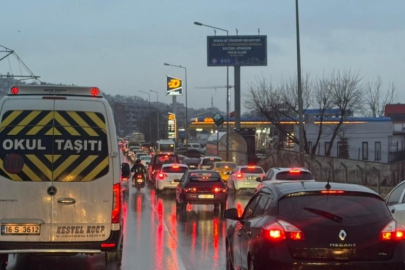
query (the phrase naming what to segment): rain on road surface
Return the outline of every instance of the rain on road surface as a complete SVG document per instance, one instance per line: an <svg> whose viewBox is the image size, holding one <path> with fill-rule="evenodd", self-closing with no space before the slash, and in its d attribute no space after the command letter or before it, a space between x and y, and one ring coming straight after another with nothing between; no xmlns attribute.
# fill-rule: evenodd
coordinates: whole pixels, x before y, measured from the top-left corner
<svg viewBox="0 0 405 270"><path fill-rule="evenodd" d="M157 196L154 190L148 186L139 191L130 185L123 189L123 198L124 204L123 208L125 220L124 225L124 249L121 267L114 265L104 266L104 254L99 254L92 256L79 255L70 257L50 256L42 257L27 255L10 256L8 270L119 270L150 270L204 270L209 269L214 270L225 269L225 237L227 226L227 220L220 217L220 212L215 212L213 205L189 205L186 214L182 216L176 213L175 194L171 193ZM227 208L234 207L242 210L253 193L245 193L236 196L229 195Z"/></svg>

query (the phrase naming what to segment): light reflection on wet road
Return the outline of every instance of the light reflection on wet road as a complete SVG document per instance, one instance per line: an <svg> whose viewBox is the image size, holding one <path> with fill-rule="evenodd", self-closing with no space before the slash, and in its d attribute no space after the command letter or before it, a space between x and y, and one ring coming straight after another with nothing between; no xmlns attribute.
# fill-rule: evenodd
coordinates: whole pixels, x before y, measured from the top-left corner
<svg viewBox="0 0 405 270"><path fill-rule="evenodd" d="M134 228L137 232L133 234L127 232L122 269L137 269L129 267L133 262L142 260L137 266L141 269L191 269L225 269L225 237L227 225L227 221L220 216L220 212L214 210L213 205L188 205L186 215L182 216L176 213L175 194L171 193L157 196L154 190L147 187L138 193L130 186L128 194L128 202L132 209L127 215L127 228ZM247 193L236 196L229 196L228 201L228 207L236 207L242 210L253 193ZM132 258L126 258L127 254L131 254Z"/></svg>
<svg viewBox="0 0 405 270"><path fill-rule="evenodd" d="M225 237L227 226L227 221L221 217L219 212L215 211L212 205L198 205L188 206L186 214L182 217L176 213L175 197L174 193L157 196L154 190L147 187L139 192L131 186L124 191L124 204L123 211L125 216L124 231L124 248L121 268L114 265L104 266L104 254L89 256L57 257L38 257L26 255L11 257L9 266L6 270L68 270L114 270L118 269L125 270L145 269L158 270L204 270L209 269L214 270L225 269ZM228 197L227 208L237 207L241 212L253 193L247 193Z"/></svg>

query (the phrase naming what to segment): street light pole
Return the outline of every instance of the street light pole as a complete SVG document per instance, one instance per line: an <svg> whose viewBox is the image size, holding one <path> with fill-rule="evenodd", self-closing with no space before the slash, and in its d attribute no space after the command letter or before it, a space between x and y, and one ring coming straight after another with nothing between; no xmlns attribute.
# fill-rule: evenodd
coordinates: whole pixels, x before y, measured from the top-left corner
<svg viewBox="0 0 405 270"><path fill-rule="evenodd" d="M180 68L184 69L185 73L185 132L186 150L186 154L188 157L188 143L189 145L188 134L189 130L188 129L188 102L187 91L187 68L183 66L179 65L173 65L168 63L164 63L164 65L169 66Z"/></svg>
<svg viewBox="0 0 405 270"><path fill-rule="evenodd" d="M150 136L149 140L150 138L150 142L152 145L152 131L151 122L151 118L149 114L149 124L150 128L149 126L150 132ZM149 113L151 108L150 105L150 93L143 91L140 90L139 92L143 93L148 94L149 98Z"/></svg>
<svg viewBox="0 0 405 270"><path fill-rule="evenodd" d="M302 93L301 72L300 47L299 21L299 17L298 0L296 0L296 24L297 46L297 73L298 79L297 77L298 83L298 102L299 124L299 156L300 166L304 168L304 150L303 121L303 102Z"/></svg>
<svg viewBox="0 0 405 270"><path fill-rule="evenodd" d="M229 139L230 127L229 123L230 113L230 95L229 76L229 67L227 64L227 75L226 79L227 81L226 86L227 84L226 99L226 105L227 123L226 142L226 161L229 161ZM219 30L226 32L227 36L229 35L228 32L228 30L212 26L203 24L199 22L194 22L195 25L199 26L203 26ZM217 150L219 150L218 148L217 146Z"/></svg>
<svg viewBox="0 0 405 270"><path fill-rule="evenodd" d="M157 97L156 109L157 111L157 132L158 134L157 138L158 142L160 140L159 125L159 112L158 97L158 92L153 90L150 90L150 92L152 92L156 93Z"/></svg>

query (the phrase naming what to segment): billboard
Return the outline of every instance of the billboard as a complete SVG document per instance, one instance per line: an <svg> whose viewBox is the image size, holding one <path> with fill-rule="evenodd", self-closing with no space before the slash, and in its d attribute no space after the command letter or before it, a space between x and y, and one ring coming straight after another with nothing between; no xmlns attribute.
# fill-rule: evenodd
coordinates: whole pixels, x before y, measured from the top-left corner
<svg viewBox="0 0 405 270"><path fill-rule="evenodd" d="M267 66L267 36L256 35L252 36L207 36L207 66Z"/></svg>
<svg viewBox="0 0 405 270"><path fill-rule="evenodd" d="M167 91L166 95L182 95L182 80L169 76L167 76Z"/></svg>
<svg viewBox="0 0 405 270"><path fill-rule="evenodd" d="M168 138L171 139L176 139L176 119L175 114L171 113L169 113L168 118Z"/></svg>

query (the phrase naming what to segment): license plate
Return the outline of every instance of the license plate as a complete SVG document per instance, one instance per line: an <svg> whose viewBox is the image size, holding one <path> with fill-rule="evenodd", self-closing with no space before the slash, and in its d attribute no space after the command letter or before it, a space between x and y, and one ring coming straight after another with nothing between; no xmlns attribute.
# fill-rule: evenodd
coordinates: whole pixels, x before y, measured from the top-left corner
<svg viewBox="0 0 405 270"><path fill-rule="evenodd" d="M137 179L138 184L139 183L143 183L145 181L142 179Z"/></svg>
<svg viewBox="0 0 405 270"><path fill-rule="evenodd" d="M40 225L32 224L21 225L7 224L3 224L5 225L1 225L1 234L4 235L39 235L40 233Z"/></svg>
<svg viewBox="0 0 405 270"><path fill-rule="evenodd" d="M198 195L198 198L203 199L213 199L214 197L214 195L212 194L201 194L203 195Z"/></svg>

